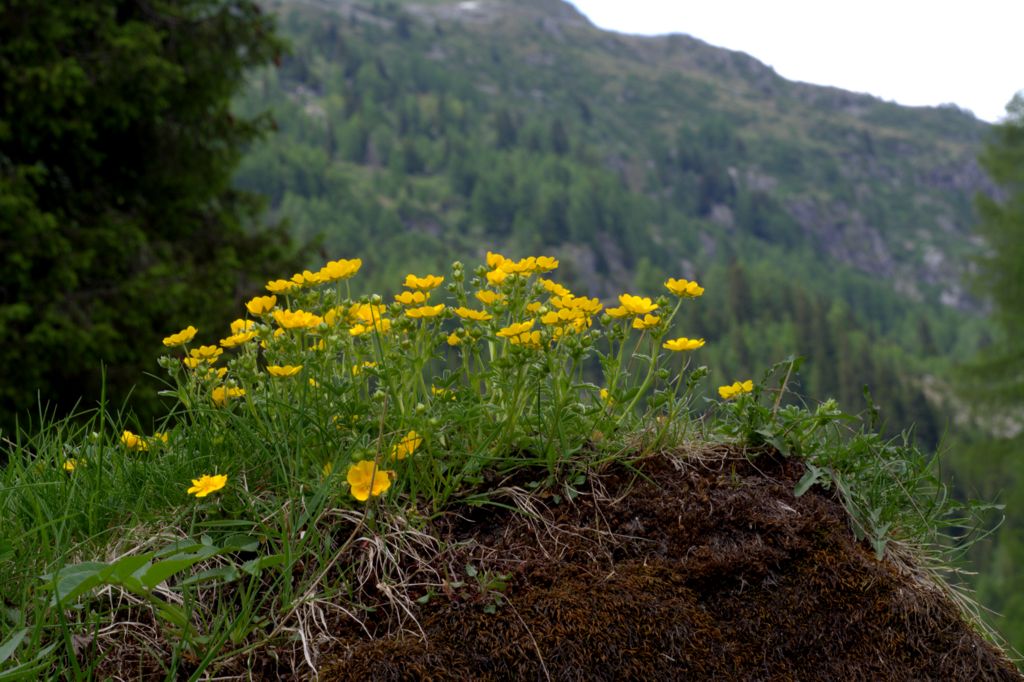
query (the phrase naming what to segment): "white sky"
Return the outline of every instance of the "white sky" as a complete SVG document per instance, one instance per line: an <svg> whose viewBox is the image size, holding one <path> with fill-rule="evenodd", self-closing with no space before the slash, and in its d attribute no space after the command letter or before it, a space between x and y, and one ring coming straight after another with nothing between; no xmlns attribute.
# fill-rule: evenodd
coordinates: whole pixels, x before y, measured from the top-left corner
<svg viewBox="0 0 1024 682"><path fill-rule="evenodd" d="M1012 95L1024 86L1024 0L862 0L853 3L834 0L569 0L598 27L633 34L687 33L711 44L745 52L767 64L785 78L868 93L907 105L935 105L952 102L989 122L1001 118Z"/></svg>

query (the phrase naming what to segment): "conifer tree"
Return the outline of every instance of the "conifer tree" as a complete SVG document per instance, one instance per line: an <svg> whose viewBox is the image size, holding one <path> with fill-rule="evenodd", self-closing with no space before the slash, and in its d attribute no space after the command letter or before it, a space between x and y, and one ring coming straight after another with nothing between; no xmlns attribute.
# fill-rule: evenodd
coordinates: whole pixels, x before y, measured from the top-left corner
<svg viewBox="0 0 1024 682"><path fill-rule="evenodd" d="M120 403L134 384L154 386L142 373L159 371L154 362L162 335L191 323L215 335L246 289L246 279L282 271L288 248L282 231L257 232L249 228L258 214L259 201L231 188L231 175L244 145L268 126L267 118L244 119L231 114L230 97L242 85L245 69L273 61L281 48L271 20L254 1L238 0L6 0L0 3L0 285L0 426L37 401L65 410L84 395L89 406L99 393L100 365L105 363L109 396Z"/></svg>

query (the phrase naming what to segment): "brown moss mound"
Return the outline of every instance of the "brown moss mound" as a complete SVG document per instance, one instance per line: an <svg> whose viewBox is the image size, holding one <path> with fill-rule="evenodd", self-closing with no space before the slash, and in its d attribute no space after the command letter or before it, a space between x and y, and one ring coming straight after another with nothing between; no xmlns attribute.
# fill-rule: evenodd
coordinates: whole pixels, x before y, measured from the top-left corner
<svg viewBox="0 0 1024 682"><path fill-rule="evenodd" d="M493 570L514 572L505 603L490 615L475 600L435 599L416 614L427 640L408 634L366 638L355 633L330 655L319 679L430 680L822 679L837 680L923 679L946 680L1021 680L1007 658L965 623L944 593L890 561L877 561L871 551L854 541L844 510L828 493L817 488L797 500L792 492L803 465L766 453L754 459L725 450L683 460L660 456L641 462L642 478L622 467L595 478L597 487L573 501L547 507L544 524L507 511L454 521L441 532L492 559Z"/></svg>

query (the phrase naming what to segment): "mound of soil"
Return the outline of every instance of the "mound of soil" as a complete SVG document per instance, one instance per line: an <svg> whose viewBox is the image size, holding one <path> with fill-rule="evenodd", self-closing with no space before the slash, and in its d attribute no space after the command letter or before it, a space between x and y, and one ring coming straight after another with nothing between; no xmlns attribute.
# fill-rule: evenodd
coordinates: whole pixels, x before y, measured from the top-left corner
<svg viewBox="0 0 1024 682"><path fill-rule="evenodd" d="M722 449L686 458L652 457L636 465L642 475L621 466L595 477L585 492L572 501L548 499L540 519L490 506L473 518L459 517L437 530L475 557L482 573L460 579L477 586L481 575L511 574L501 605L484 611L496 592L472 599L455 586L414 613L425 637L408 632L368 637L353 627L319 673L322 680L667 680L672 679L815 680L1022 680L1007 658L969 626L942 591L891 560L878 561L871 550L855 541L843 509L830 493L816 488L798 499L792 493L803 464L767 452L753 459Z"/></svg>

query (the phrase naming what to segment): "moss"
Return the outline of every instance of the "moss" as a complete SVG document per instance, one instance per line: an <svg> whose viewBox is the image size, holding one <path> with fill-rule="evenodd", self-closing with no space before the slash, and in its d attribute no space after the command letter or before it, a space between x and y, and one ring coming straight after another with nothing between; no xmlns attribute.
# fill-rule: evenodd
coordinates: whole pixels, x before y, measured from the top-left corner
<svg viewBox="0 0 1024 682"><path fill-rule="evenodd" d="M477 549L488 548L495 571L516 567L506 601L491 615L477 601L456 598L430 602L416 615L427 638L407 634L369 638L342 624L339 629L354 633L330 656L320 675L325 680L559 679L564 680L681 679L1021 679L1010 662L966 623L945 596L855 541L841 506L820 489L795 499L791 492L802 470L799 464L766 454L751 461L737 453L723 450L683 461L660 455L641 462L642 478L619 466L597 477L602 494L586 493L574 502L548 506L543 527L513 513L489 513L471 522L456 519L435 529L453 541L475 540Z"/></svg>

